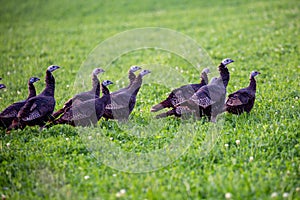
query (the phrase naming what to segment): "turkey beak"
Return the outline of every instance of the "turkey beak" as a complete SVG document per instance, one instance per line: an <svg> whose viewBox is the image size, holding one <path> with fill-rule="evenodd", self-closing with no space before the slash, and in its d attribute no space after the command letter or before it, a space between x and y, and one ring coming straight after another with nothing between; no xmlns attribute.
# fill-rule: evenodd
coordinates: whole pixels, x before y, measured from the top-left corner
<svg viewBox="0 0 300 200"><path fill-rule="evenodd" d="M60 66L55 66L54 70L52 72L60 68Z"/></svg>
<svg viewBox="0 0 300 200"><path fill-rule="evenodd" d="M236 61L233 60L229 60L232 61L226 65L225 68L227 68L227 65L232 63Z"/></svg>

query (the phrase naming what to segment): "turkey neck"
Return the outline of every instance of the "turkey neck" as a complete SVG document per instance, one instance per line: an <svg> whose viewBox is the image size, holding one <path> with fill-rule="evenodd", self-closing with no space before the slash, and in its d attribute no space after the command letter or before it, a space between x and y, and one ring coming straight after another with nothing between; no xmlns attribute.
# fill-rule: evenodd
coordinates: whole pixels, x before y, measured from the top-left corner
<svg viewBox="0 0 300 200"><path fill-rule="evenodd" d="M134 95L136 95L138 92L142 84L142 76L140 75L139 74L132 84L129 89L130 93Z"/></svg>
<svg viewBox="0 0 300 200"><path fill-rule="evenodd" d="M218 68L220 73L220 75L222 79L223 83L225 87L226 88L228 84L230 78L230 74L228 69L221 63Z"/></svg>
<svg viewBox="0 0 300 200"><path fill-rule="evenodd" d="M208 77L206 73L202 73L201 77L201 81L200 84L202 85L206 85L208 82Z"/></svg>
<svg viewBox="0 0 300 200"><path fill-rule="evenodd" d="M42 93L40 93L46 96L54 96L55 86L55 80L51 72L47 70L46 75L45 81L46 85L46 86Z"/></svg>
<svg viewBox="0 0 300 200"><path fill-rule="evenodd" d="M106 102L110 100L110 93L108 88L102 84L101 83L102 91L102 96L101 98L97 98L95 102L96 106L95 104L96 108L98 107L102 107L100 105L104 102L102 101Z"/></svg>
<svg viewBox="0 0 300 200"><path fill-rule="evenodd" d="M28 84L29 95L28 95L27 99L31 98L35 96L36 96L36 92L34 84L29 81Z"/></svg>
<svg viewBox="0 0 300 200"><path fill-rule="evenodd" d="M132 85L136 77L136 75L131 71L129 71L128 78L130 82L128 86L129 87Z"/></svg>
<svg viewBox="0 0 300 200"><path fill-rule="evenodd" d="M98 78L97 75L93 74L92 77L92 84L93 86L91 91L96 95L99 96L100 94L100 83Z"/></svg>
<svg viewBox="0 0 300 200"><path fill-rule="evenodd" d="M110 93L108 89L105 85L102 84L101 87L102 85L102 95L104 96L105 95L109 95Z"/></svg>
<svg viewBox="0 0 300 200"><path fill-rule="evenodd" d="M254 91L256 91L256 82L255 78L251 76L250 78L250 82L248 88Z"/></svg>

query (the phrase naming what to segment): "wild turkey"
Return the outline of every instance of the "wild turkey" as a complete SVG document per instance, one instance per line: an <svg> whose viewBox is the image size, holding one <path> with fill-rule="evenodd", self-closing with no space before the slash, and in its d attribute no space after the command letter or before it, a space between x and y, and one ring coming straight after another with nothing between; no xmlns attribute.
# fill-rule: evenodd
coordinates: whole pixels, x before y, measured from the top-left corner
<svg viewBox="0 0 300 200"><path fill-rule="evenodd" d="M174 106L176 107L166 112L160 114L155 117L158 118L163 118L165 117L174 115L176 117L184 118L188 118L192 116L193 115L195 115L197 110L193 110L186 106L182 106L176 105ZM217 77L213 77L210 82L209 84L210 84L217 83L215 82L219 79ZM198 118L203 116L203 114L200 109L200 113L199 114L195 116Z"/></svg>
<svg viewBox="0 0 300 200"><path fill-rule="evenodd" d="M250 75L250 82L248 87L239 90L229 95L227 100L226 103L225 108L227 112L238 115L244 113L242 112L246 112L249 113L253 107L254 106L256 90L256 81L254 77L261 73L257 71L252 71Z"/></svg>
<svg viewBox="0 0 300 200"><path fill-rule="evenodd" d="M128 89L122 91L118 93L113 93L110 95L111 99L111 102L106 106L105 111L103 117L107 119L109 119L128 120L128 118L132 111L135 105L136 101L136 97L142 84L142 80L144 76L150 73L150 71L148 70L142 70Z"/></svg>
<svg viewBox="0 0 300 200"><path fill-rule="evenodd" d="M128 76L129 82L128 86L112 93L110 94L116 94L121 92L129 88L133 83L136 77L137 76L133 73L141 69L141 67L137 66L131 66L128 72Z"/></svg>
<svg viewBox="0 0 300 200"><path fill-rule="evenodd" d="M65 112L73 106L81 103L88 100L94 99L99 97L100 93L100 84L99 80L97 76L101 73L105 72L103 69L99 68L95 68L92 73L92 89L89 91L80 93L76 95L72 98L67 101L61 109L57 111L52 115L54 119L58 117L63 113Z"/></svg>
<svg viewBox="0 0 300 200"><path fill-rule="evenodd" d="M0 84L0 89L6 88L7 87L3 84ZM1 81L3 79L1 78L0 78Z"/></svg>
<svg viewBox="0 0 300 200"><path fill-rule="evenodd" d="M187 109L179 108L175 109L175 105L188 99L200 88L208 83L208 79L207 74L211 71L207 68L206 68L202 70L201 76L201 80L199 84L191 84L182 86L179 88L173 90L165 100L156 105L151 108L151 112L156 112L162 109L167 108L172 108L172 110L160 114L156 116L156 118L160 118L169 116L173 115L177 117L181 117L181 114L189 112Z"/></svg>
<svg viewBox="0 0 300 200"><path fill-rule="evenodd" d="M27 99L22 101L16 102L12 104L5 109L0 113L0 127L7 128L11 125L13 120L16 118L18 113L23 106L24 106L28 99L29 99L36 96L36 92L35 88L34 83L40 80L39 78L35 77L31 77L28 81L28 87L29 93Z"/></svg>
<svg viewBox="0 0 300 200"><path fill-rule="evenodd" d="M177 107L182 106L186 106L190 109L195 110L197 117L201 117L204 115L208 117L212 122L216 122L216 116L222 112L225 100L226 92L226 88L228 84L230 78L230 74L226 66L234 61L228 58L222 61L218 67L221 76L214 81L207 85L200 88L190 99L180 103L175 106Z"/></svg>
<svg viewBox="0 0 300 200"><path fill-rule="evenodd" d="M52 65L47 68L46 73L45 81L46 85L45 89L38 95L27 100L25 104L18 113L17 118L14 119L12 125L8 128L8 132L12 129L16 129L20 128L22 129L26 126L32 126L39 125L41 129L45 124L51 117L51 115L53 112L55 105L55 100L54 96L55 90L55 78L51 73L60 68L59 66Z"/></svg>
<svg viewBox="0 0 300 200"><path fill-rule="evenodd" d="M92 124L96 124L100 118L101 118L104 113L105 106L109 103L110 99L110 94L107 86L114 83L112 81L107 80L102 82L101 87L102 85L102 94L103 94L101 98L92 99L73 106L68 110L62 114L59 118L55 120L52 124L53 125L58 124L68 124L74 126L88 126ZM48 129L52 125L47 126Z"/></svg>

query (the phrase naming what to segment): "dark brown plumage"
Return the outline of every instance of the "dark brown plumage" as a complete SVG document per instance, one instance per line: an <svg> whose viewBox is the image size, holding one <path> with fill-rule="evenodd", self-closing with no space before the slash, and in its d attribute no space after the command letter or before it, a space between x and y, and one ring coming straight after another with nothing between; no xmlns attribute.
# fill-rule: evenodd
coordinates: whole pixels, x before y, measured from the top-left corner
<svg viewBox="0 0 300 200"><path fill-rule="evenodd" d="M176 107L182 106L186 106L196 112L197 117L201 117L204 115L208 117L212 122L216 122L216 117L223 109L225 98L226 92L226 88L228 84L230 78L230 74L226 66L234 61L228 58L223 60L220 64L218 68L220 73L220 77L214 80L209 84L200 88L190 99L176 105Z"/></svg>
<svg viewBox="0 0 300 200"><path fill-rule="evenodd" d="M101 118L104 113L105 106L110 102L110 94L107 86L114 83L108 80L102 82L102 94L103 94L101 98L92 99L73 106L68 110L62 114L59 118L52 123L52 125L59 124L68 124L74 126L88 126L92 124L96 124L100 118Z"/></svg>
<svg viewBox="0 0 300 200"><path fill-rule="evenodd" d="M52 115L54 119L58 117L63 113L65 112L73 106L81 103L85 101L97 98L100 96L100 82L97 76L101 73L105 72L104 70L100 68L97 68L93 70L92 75L92 89L89 91L80 93L76 95L72 98L67 101L61 109L57 111Z"/></svg>
<svg viewBox="0 0 300 200"><path fill-rule="evenodd" d="M24 106L28 99L32 98L32 97L36 96L36 91L34 85L34 83L40 80L39 78L35 77L31 77L28 81L28 91L29 91L27 99L22 101L16 102L12 104L3 110L0 114L0 127L7 128L11 125L13 120L16 118L18 113L23 106Z"/></svg>
<svg viewBox="0 0 300 200"><path fill-rule="evenodd" d="M55 105L55 100L54 96L55 88L55 80L52 74L52 72L60 68L59 66L52 65L47 68L46 73L45 81L46 85L45 89L38 95L29 99L28 100L18 113L17 118L14 119L12 124L8 129L9 132L12 129L24 128L26 126L32 126L39 125L41 128L51 117L51 113L52 115Z"/></svg>
<svg viewBox="0 0 300 200"><path fill-rule="evenodd" d="M226 111L230 113L239 115L245 112L249 113L252 109L254 105L255 100L256 88L256 81L254 77L261 73L257 71L253 71L250 75L250 82L248 87L239 90L229 95L227 100L225 106Z"/></svg>
<svg viewBox="0 0 300 200"><path fill-rule="evenodd" d="M111 102L106 106L104 115L103 116L104 118L109 119L127 120L131 112L132 112L136 102L136 97L142 84L142 77L150 73L150 71L148 70L144 70L140 72L140 73L136 78L132 84L127 89L117 93L113 93L110 95L111 99Z"/></svg>
<svg viewBox="0 0 300 200"><path fill-rule="evenodd" d="M167 108L172 108L172 110L160 114L156 116L156 118L160 118L169 116L173 115L177 117L181 117L181 113L186 113L189 111L186 109L177 109L176 110L175 105L188 99L200 88L208 83L208 79L207 74L211 71L207 68L206 68L202 70L201 76L201 80L199 84L190 84L182 86L179 88L174 89L165 100L156 105L151 108L151 112L156 112L162 109Z"/></svg>

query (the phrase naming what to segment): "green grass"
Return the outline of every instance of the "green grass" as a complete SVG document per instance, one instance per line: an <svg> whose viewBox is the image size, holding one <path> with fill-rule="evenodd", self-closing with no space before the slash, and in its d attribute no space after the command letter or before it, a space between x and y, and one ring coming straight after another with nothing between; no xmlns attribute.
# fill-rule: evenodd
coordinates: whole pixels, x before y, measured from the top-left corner
<svg viewBox="0 0 300 200"><path fill-rule="evenodd" d="M86 129L82 132L68 126L59 126L40 132L37 127L30 127L22 131L13 131L9 136L1 131L0 152L0 193L11 199L115 199L122 188L127 192L120 198L127 199L224 199L226 193L231 193L233 199L270 199L273 192L278 194L277 199L282 199L284 193L288 193L288 199L300 199L300 193L295 190L300 187L299 131L300 127L299 83L300 63L299 37L300 23L300 4L297 0L283 1L189 1L87 1L83 2L71 1L14 1L2 1L0 9L0 59L1 63L0 76L7 89L0 91L0 108L3 109L13 102L26 98L27 94L26 81L31 76L37 76L43 79L46 67L51 64L61 65L61 69L55 72L57 109L73 94L72 88L81 65L96 46L106 39L126 30L145 27L162 27L172 29L191 37L206 51L216 66L224 57L229 57L237 61L230 65L231 78L228 88L229 93L247 85L249 73L254 69L263 73L257 77L258 86L256 103L250 115L235 116L228 114L222 115L224 121L217 140L213 147L204 148L206 134L212 125L201 120L190 124L192 132L180 133L179 127L187 122L171 118L160 121L153 120L154 115L149 112L151 106L163 99L170 89L150 82L161 72L157 69L145 78L145 83L138 96L138 101L129 124L118 127L115 122L101 120L97 129ZM108 166L110 157L103 156L89 150L86 140L89 135L97 137L115 145L124 151L140 154L162 149L181 137L191 144L181 156L169 165L148 173L129 173L120 171ZM117 83L109 88L113 91L127 83L126 72L129 66L136 64L146 66L158 65L167 66L169 77L174 72L170 71L178 65L178 71L183 70L182 77L174 86L190 82L197 82L199 72L185 60L171 53L148 49L125 54L115 60L105 74L101 75L100 79L109 79ZM35 84L38 92L43 89L45 83L41 81ZM136 131L137 135L132 135L128 127ZM152 125L158 125L159 133ZM240 140L240 144L236 145L236 140ZM253 161L248 161L252 155Z"/></svg>

